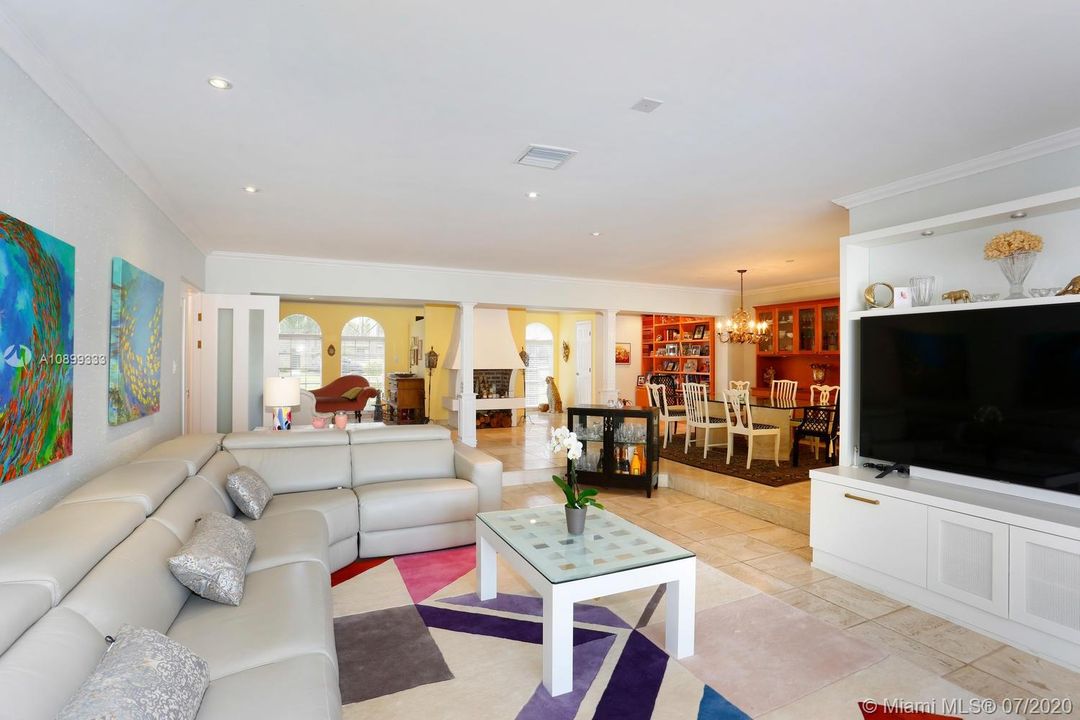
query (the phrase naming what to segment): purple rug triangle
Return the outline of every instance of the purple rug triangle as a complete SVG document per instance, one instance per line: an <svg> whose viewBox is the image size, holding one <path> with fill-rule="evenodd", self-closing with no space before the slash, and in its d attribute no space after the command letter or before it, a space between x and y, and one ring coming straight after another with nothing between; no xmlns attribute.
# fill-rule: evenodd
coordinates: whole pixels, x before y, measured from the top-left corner
<svg viewBox="0 0 1080 720"><path fill-rule="evenodd" d="M648 720L652 715L668 661L668 655L635 629L629 636L610 679L597 706L594 720Z"/></svg>
<svg viewBox="0 0 1080 720"><path fill-rule="evenodd" d="M699 706L697 720L751 720L749 716L738 708L712 688L706 685Z"/></svg>
<svg viewBox="0 0 1080 720"><path fill-rule="evenodd" d="M463 595L447 598L441 598L439 602L533 616L542 617L543 601L539 597L500 593L493 600L481 601L474 592ZM600 606L577 603L574 607L574 622L602 625L624 629L629 629L629 625L610 610Z"/></svg>
<svg viewBox="0 0 1080 720"><path fill-rule="evenodd" d="M541 684L517 716L517 720L572 720L576 715L581 703L592 684L615 640L614 635L605 638L588 642L575 647L573 656L574 670L574 678L573 690L569 693L553 698Z"/></svg>
<svg viewBox="0 0 1080 720"><path fill-rule="evenodd" d="M419 604L416 608L427 627L501 638L537 644L543 644L543 628L541 623L459 611ZM572 643L576 646L595 640L612 637L611 633L582 628L574 628Z"/></svg>

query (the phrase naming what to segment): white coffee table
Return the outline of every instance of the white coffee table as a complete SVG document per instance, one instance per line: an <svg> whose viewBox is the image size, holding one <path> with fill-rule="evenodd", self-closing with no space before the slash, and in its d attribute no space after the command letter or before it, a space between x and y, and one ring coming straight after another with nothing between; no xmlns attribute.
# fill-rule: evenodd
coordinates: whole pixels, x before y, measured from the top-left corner
<svg viewBox="0 0 1080 720"><path fill-rule="evenodd" d="M567 533L563 505L541 507L479 513L476 528L478 595L482 601L496 598L498 553L543 597L543 684L552 697L564 694L573 689L573 608L574 602L667 583L666 648L669 654L680 659L694 654L695 594L695 554L604 510L589 509L584 536L572 536Z"/></svg>

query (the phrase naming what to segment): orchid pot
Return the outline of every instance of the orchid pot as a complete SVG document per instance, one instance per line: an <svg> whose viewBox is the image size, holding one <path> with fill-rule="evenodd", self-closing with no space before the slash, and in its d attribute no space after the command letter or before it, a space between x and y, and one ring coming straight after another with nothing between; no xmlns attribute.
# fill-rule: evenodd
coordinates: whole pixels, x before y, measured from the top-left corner
<svg viewBox="0 0 1080 720"><path fill-rule="evenodd" d="M552 441L551 446L554 453L566 453L568 468L566 477L552 476L553 481L563 492L566 499L565 510L568 534L573 535L583 535L588 507L592 506L601 510L605 507L596 500L597 489L581 489L577 481L576 461L580 459L583 451L583 444L574 433L569 431L567 426L552 430Z"/></svg>

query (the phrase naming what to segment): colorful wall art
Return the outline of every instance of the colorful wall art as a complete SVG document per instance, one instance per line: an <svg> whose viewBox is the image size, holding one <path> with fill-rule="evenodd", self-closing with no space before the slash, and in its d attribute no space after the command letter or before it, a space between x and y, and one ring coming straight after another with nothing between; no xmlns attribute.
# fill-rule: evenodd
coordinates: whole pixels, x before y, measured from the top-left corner
<svg viewBox="0 0 1080 720"><path fill-rule="evenodd" d="M157 412L160 408L160 383L163 282L151 275L120 258L114 258L112 266L112 284L109 367L109 424L117 426Z"/></svg>
<svg viewBox="0 0 1080 720"><path fill-rule="evenodd" d="M75 250L73 246L0 211L0 347L2 354L0 365L0 481L7 482L67 457L72 451L73 369L73 321Z"/></svg>

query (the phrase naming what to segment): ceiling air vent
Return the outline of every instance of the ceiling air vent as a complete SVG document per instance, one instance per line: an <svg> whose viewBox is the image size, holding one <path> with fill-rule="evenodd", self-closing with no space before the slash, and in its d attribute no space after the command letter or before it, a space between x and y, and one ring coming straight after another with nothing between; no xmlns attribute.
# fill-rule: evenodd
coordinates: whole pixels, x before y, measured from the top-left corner
<svg viewBox="0 0 1080 720"><path fill-rule="evenodd" d="M651 113L662 105L663 101L647 97L642 97L641 99L632 105L630 109L645 113Z"/></svg>
<svg viewBox="0 0 1080 720"><path fill-rule="evenodd" d="M522 165L550 169L557 169L578 153L576 150L538 145L530 145L524 153L517 159L517 163Z"/></svg>

